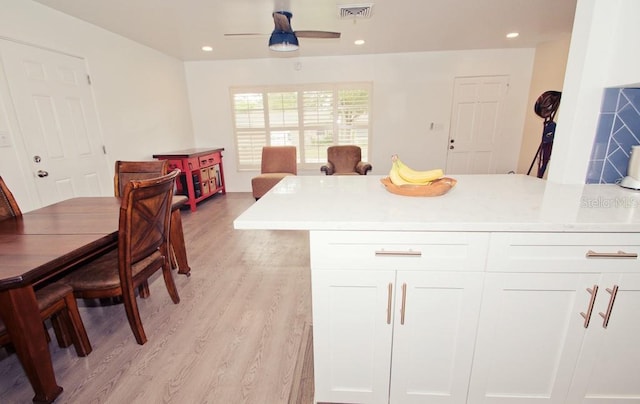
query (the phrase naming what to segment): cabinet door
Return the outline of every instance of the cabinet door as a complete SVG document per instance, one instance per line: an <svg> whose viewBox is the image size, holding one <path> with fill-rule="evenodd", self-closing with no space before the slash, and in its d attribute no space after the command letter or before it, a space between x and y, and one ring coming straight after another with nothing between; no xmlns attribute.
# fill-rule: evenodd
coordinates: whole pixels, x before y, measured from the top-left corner
<svg viewBox="0 0 640 404"><path fill-rule="evenodd" d="M495 403L546 402L564 403L569 389L573 372L585 334L584 319L580 313L588 313L591 294L586 290L598 282L599 276L593 274L531 273L488 273L486 277L476 345L476 349L469 390L469 402ZM595 312L591 318L591 322L598 321Z"/></svg>
<svg viewBox="0 0 640 404"><path fill-rule="evenodd" d="M472 361L482 289L483 273L415 271L398 271L396 285L395 319L393 340L390 402L406 404L415 403L465 403Z"/></svg>
<svg viewBox="0 0 640 404"><path fill-rule="evenodd" d="M620 274L618 275L605 275L601 281L593 317L584 344L581 357L577 366L570 394L570 402L591 403L640 402L640 322L638 317L640 309L640 274ZM606 315L615 285L618 287L610 312L608 324L604 328L604 319L599 313Z"/></svg>
<svg viewBox="0 0 640 404"><path fill-rule="evenodd" d="M389 371L391 364L393 289L395 278L395 271L337 270L312 270L312 290L315 398L316 402L367 403L387 403L389 390Z"/></svg>

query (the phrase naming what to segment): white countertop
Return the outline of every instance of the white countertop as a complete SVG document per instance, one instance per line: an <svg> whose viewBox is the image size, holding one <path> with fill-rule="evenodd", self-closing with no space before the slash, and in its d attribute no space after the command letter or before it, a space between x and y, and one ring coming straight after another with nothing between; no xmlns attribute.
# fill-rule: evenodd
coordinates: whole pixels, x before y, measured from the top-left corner
<svg viewBox="0 0 640 404"><path fill-rule="evenodd" d="M552 183L531 176L507 174L503 175L466 175L452 176L459 182L448 194L436 197L410 197L390 194L380 182L380 176L291 176L286 178L237 218L234 222L235 229L313 230L444 231L467 231L632 232L640 232L640 191L628 190L615 185L568 185Z"/></svg>

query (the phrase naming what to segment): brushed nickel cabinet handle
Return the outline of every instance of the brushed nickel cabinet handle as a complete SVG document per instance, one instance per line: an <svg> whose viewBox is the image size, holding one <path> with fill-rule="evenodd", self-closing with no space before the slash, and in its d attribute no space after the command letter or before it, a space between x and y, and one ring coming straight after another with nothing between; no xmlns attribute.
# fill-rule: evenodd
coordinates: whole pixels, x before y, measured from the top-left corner
<svg viewBox="0 0 640 404"><path fill-rule="evenodd" d="M588 328L590 320L594 306L596 297L598 290L598 286L593 284L593 288L587 288L586 291L591 295L588 307L587 313L581 312L580 314L584 319L584 328Z"/></svg>
<svg viewBox="0 0 640 404"><path fill-rule="evenodd" d="M415 251L409 250L403 251L381 250L376 250L375 253L376 256L398 256L403 257L401 256L412 257L419 257L422 255L421 251Z"/></svg>
<svg viewBox="0 0 640 404"><path fill-rule="evenodd" d="M627 253L623 251L620 250L614 253L599 253L592 250L589 250L586 254L586 258L630 258L635 259L639 256L638 255L637 253Z"/></svg>
<svg viewBox="0 0 640 404"><path fill-rule="evenodd" d="M405 318L406 300L406 293L407 287L406 283L403 283L402 288L402 297L401 316L401 325L404 325Z"/></svg>
<svg viewBox="0 0 640 404"><path fill-rule="evenodd" d="M391 313L392 301L392 290L393 288L392 283L389 283L388 286L388 296L387 315L387 324L391 324L391 317L392 311Z"/></svg>
<svg viewBox="0 0 640 404"><path fill-rule="evenodd" d="M618 285L614 285L612 289L606 288L606 291L611 295L609 301L609 302L606 313L599 312L599 314L603 319L603 328L607 328L610 318L613 307L614 302L618 291Z"/></svg>

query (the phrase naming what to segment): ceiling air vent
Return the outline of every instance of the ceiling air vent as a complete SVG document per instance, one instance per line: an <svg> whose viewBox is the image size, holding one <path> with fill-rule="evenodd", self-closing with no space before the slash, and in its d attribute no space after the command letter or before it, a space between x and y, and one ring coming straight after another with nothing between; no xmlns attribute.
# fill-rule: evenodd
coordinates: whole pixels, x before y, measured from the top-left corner
<svg viewBox="0 0 640 404"><path fill-rule="evenodd" d="M339 15L341 19L366 18L371 18L373 4L361 4L359 5L342 5L338 6L339 10Z"/></svg>

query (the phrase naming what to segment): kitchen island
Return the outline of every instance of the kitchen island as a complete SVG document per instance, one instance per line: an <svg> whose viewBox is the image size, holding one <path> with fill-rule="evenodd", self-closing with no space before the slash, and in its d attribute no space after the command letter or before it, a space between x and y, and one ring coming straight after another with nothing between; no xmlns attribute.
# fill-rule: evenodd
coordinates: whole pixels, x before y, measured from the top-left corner
<svg viewBox="0 0 640 404"><path fill-rule="evenodd" d="M640 399L640 360L638 311L640 307L640 194L614 185L561 185L522 175L460 175L455 189L440 197L406 197L388 193L376 176L292 176L285 179L234 221L236 229L309 230L310 236L315 386L315 400L321 402L407 403L418 402L458 403L577 402L611 402Z"/></svg>

